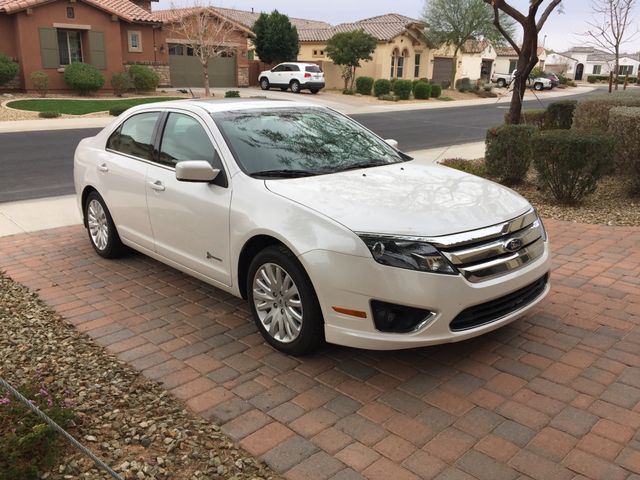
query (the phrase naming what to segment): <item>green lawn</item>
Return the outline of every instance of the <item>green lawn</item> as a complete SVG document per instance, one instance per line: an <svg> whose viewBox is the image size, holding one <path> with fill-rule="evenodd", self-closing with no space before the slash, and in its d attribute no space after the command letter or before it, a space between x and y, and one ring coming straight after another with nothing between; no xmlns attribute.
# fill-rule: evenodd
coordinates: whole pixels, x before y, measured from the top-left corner
<svg viewBox="0 0 640 480"><path fill-rule="evenodd" d="M181 99L185 97L148 97L144 98L139 98L107 100L102 99L88 100L58 99L38 99L18 100L10 102L6 105L12 108L23 110L40 112L45 111L57 111L63 114L80 115L97 112L106 111L116 105L124 105L131 107L142 104L156 102Z"/></svg>

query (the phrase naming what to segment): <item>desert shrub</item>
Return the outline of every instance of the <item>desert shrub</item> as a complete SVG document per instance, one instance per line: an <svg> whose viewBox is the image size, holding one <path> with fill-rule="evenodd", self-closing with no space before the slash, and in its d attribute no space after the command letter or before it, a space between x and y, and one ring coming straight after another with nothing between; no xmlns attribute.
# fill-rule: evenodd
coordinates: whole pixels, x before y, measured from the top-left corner
<svg viewBox="0 0 640 480"><path fill-rule="evenodd" d="M598 80L596 76L590 75L587 78L588 83L590 83L592 84L597 82Z"/></svg>
<svg viewBox="0 0 640 480"><path fill-rule="evenodd" d="M53 118L57 118L61 116L61 113L58 111L41 111L43 112L39 112L38 116L41 118L46 118L50 119Z"/></svg>
<svg viewBox="0 0 640 480"><path fill-rule="evenodd" d="M609 131L615 142L615 168L616 172L626 175L631 181L632 190L636 193L640 192L640 108L635 107L617 107L610 110L609 126Z"/></svg>
<svg viewBox="0 0 640 480"><path fill-rule="evenodd" d="M640 94L629 92L621 92L612 94L600 96L596 96L583 100L579 101L574 113L573 128L584 130L595 130L606 133L609 129L609 114L610 110L616 107L640 107Z"/></svg>
<svg viewBox="0 0 640 480"><path fill-rule="evenodd" d="M398 79L396 78L392 78L390 81L391 87L391 91L394 92L395 92L395 85Z"/></svg>
<svg viewBox="0 0 640 480"><path fill-rule="evenodd" d="M19 69L19 65L9 57L1 53L0 54L0 86L5 84L14 79L18 75Z"/></svg>
<svg viewBox="0 0 640 480"><path fill-rule="evenodd" d="M125 104L119 104L121 105L116 105L112 106L109 110L109 114L112 116L118 116L130 108L130 106Z"/></svg>
<svg viewBox="0 0 640 480"><path fill-rule="evenodd" d="M470 79L465 77L465 78L458 79L455 84L455 88L460 92L468 92L473 90L473 87L471 83Z"/></svg>
<svg viewBox="0 0 640 480"><path fill-rule="evenodd" d="M565 100L563 101L559 101L552 103L548 106L546 111L547 113L546 128L551 129L570 129L573 122L573 116L577 105L577 101Z"/></svg>
<svg viewBox="0 0 640 480"><path fill-rule="evenodd" d="M521 117L521 123L527 125L533 126L539 129L543 129L546 128L547 118L547 110L541 109L537 109L533 110L523 110ZM505 119L509 116L507 111L505 114Z"/></svg>
<svg viewBox="0 0 640 480"><path fill-rule="evenodd" d="M576 82L572 80L568 80L566 83L567 86L572 87L577 87L577 83Z"/></svg>
<svg viewBox="0 0 640 480"><path fill-rule="evenodd" d="M430 98L432 86L430 84L420 81L414 86L414 97L417 99L426 100Z"/></svg>
<svg viewBox="0 0 640 480"><path fill-rule="evenodd" d="M134 86L131 78L127 72L116 72L112 74L111 81L111 85L114 91L115 95L120 97Z"/></svg>
<svg viewBox="0 0 640 480"><path fill-rule="evenodd" d="M469 160L458 158L452 159L447 159L441 162L442 165L452 168L474 175L481 177L487 177L487 169L485 164L483 160Z"/></svg>
<svg viewBox="0 0 640 480"><path fill-rule="evenodd" d="M374 82L374 96L379 97L382 95L388 95L391 91L391 81L384 79L379 79Z"/></svg>
<svg viewBox="0 0 640 480"><path fill-rule="evenodd" d="M134 87L137 92L146 91L154 91L158 86L160 79L159 74L154 70L149 67L142 65L133 65L128 68L128 73L131 78Z"/></svg>
<svg viewBox="0 0 640 480"><path fill-rule="evenodd" d="M356 78L356 91L362 95L371 95L372 90L374 83L373 77L363 76Z"/></svg>
<svg viewBox="0 0 640 480"><path fill-rule="evenodd" d="M442 89L449 89L451 86L451 81L449 80L444 80L440 82Z"/></svg>
<svg viewBox="0 0 640 480"><path fill-rule="evenodd" d="M105 79L98 69L92 65L78 62L66 66L64 72L64 77L65 83L82 95L96 91L103 87Z"/></svg>
<svg viewBox="0 0 640 480"><path fill-rule="evenodd" d="M53 467L60 453L60 447L65 443L61 436L47 424L19 401L7 396L0 399L0 470L3 480L37 480L48 470ZM22 387L17 390L29 399L42 411L62 427L66 428L73 418L72 412L68 409L61 406L62 402L58 398L53 398L45 388Z"/></svg>
<svg viewBox="0 0 640 480"><path fill-rule="evenodd" d="M566 76L560 73L558 73L557 76L561 85L566 85L569 80Z"/></svg>
<svg viewBox="0 0 640 480"><path fill-rule="evenodd" d="M230 90L225 92L225 98L240 98L240 92L236 90Z"/></svg>
<svg viewBox="0 0 640 480"><path fill-rule="evenodd" d="M34 90L43 98L47 96L49 85L49 77L45 72L41 71L36 71L31 74L31 79L33 86Z"/></svg>
<svg viewBox="0 0 640 480"><path fill-rule="evenodd" d="M533 125L505 125L498 127L492 128L487 131L485 160L488 174L506 184L515 184L521 182L526 176L531 162L530 147L529 142L536 129Z"/></svg>
<svg viewBox="0 0 640 480"><path fill-rule="evenodd" d="M342 94L347 95L355 95L356 91L352 89L346 88L347 89L343 89Z"/></svg>
<svg viewBox="0 0 640 480"><path fill-rule="evenodd" d="M402 100L409 100L412 92L412 82L409 80L402 80L400 79L395 82L394 88L394 92L396 96L397 96Z"/></svg>
<svg viewBox="0 0 640 480"><path fill-rule="evenodd" d="M442 86L438 84L431 84L431 97L434 98L438 98L441 96L442 92Z"/></svg>
<svg viewBox="0 0 640 480"><path fill-rule="evenodd" d="M379 100L388 101L392 101L396 102L400 99L398 97L392 94L383 94L378 97Z"/></svg>
<svg viewBox="0 0 640 480"><path fill-rule="evenodd" d="M605 172L612 159L614 142L610 135L595 132L572 130L546 130L533 135L530 140L531 148L531 156L542 187L549 191L557 201L567 204L579 203L584 197L596 189L598 180Z"/></svg>

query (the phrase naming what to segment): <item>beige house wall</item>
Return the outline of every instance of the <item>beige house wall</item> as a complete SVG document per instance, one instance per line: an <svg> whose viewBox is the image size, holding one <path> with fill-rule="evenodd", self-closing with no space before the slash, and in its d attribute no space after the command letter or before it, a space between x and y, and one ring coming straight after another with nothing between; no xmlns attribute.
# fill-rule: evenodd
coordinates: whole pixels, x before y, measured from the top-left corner
<svg viewBox="0 0 640 480"><path fill-rule="evenodd" d="M510 74L509 69L510 61L513 60L517 61L519 57L515 56L499 56L496 60L495 65L494 72L502 74ZM539 60L536 66L544 69L545 67L547 55L545 52L539 55Z"/></svg>
<svg viewBox="0 0 640 480"><path fill-rule="evenodd" d="M458 52L457 59L457 63L456 80L463 78L468 78L473 82L481 78L481 70L483 60L493 60L491 75L495 70L497 54L493 46L489 45L482 53L472 53ZM433 51L433 57L442 57L453 58L454 52L454 48L450 46L445 46ZM433 68L433 63L430 63L428 71L428 78L432 78Z"/></svg>

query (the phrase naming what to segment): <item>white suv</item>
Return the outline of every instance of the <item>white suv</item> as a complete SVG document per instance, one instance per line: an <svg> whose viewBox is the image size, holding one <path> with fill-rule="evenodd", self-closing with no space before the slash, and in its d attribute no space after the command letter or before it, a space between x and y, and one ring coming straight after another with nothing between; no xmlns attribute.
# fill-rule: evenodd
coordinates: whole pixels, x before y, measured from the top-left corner
<svg viewBox="0 0 640 480"><path fill-rule="evenodd" d="M317 64L305 63L287 62L289 63L282 63L270 70L261 72L259 76L259 82L262 89L267 90L273 87L277 87L284 91L290 88L293 93L300 93L301 90L308 89L314 94L318 93L320 89L325 88L325 83L324 74Z"/></svg>

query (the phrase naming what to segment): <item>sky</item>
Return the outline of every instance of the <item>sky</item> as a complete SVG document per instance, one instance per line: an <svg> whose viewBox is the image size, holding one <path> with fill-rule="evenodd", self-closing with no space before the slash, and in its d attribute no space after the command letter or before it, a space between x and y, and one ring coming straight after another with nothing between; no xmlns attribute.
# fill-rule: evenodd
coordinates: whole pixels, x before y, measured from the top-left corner
<svg viewBox="0 0 640 480"><path fill-rule="evenodd" d="M293 17L321 20L333 24L352 21L387 13L398 13L419 19L424 8L424 0L330 0L314 1L286 0L209 0L200 0L200 3L210 3L214 6L229 8L270 12L274 9ZM540 45L544 42L545 47L558 51L563 51L573 46L585 46L585 37L580 35L588 28L587 23L592 17L589 0L563 0L564 14L553 13L541 32ZM155 8L170 8L173 1L176 6L186 6L193 4L193 0L160 0ZM640 34L634 40L624 45L623 49L630 53L640 52ZM528 0L511 0L511 4L521 11L526 11ZM635 11L634 32L640 25L640 6ZM550 2L545 0L544 5Z"/></svg>

